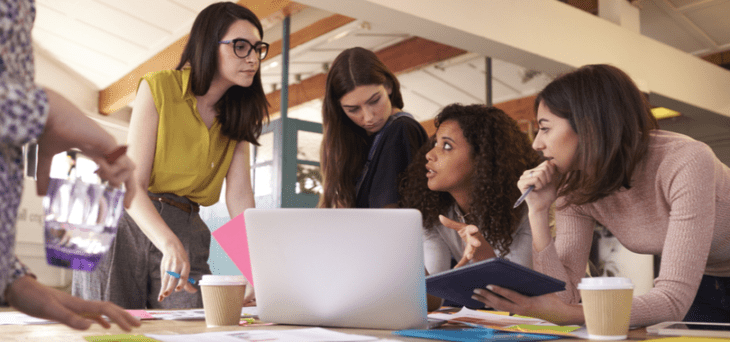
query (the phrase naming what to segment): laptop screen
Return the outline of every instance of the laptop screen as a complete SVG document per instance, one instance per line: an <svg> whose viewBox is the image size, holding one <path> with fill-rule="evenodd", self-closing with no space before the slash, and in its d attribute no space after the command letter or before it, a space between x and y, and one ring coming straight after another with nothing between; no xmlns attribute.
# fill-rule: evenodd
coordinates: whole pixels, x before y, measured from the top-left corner
<svg viewBox="0 0 730 342"><path fill-rule="evenodd" d="M244 213L259 315L262 320L276 323L361 328L399 329L423 327L426 323L426 308L421 213L412 209L249 209Z"/></svg>

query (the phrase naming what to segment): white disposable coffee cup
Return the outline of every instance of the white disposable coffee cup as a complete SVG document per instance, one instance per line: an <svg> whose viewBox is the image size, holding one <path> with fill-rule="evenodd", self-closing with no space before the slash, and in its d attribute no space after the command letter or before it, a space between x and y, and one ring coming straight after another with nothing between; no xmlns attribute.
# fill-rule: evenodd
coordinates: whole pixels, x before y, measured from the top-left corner
<svg viewBox="0 0 730 342"><path fill-rule="evenodd" d="M619 277L595 277L593 278L583 278L581 283L576 287L580 290L584 315L589 338L596 340L622 340L627 338L634 287L630 279Z"/></svg>
<svg viewBox="0 0 730 342"><path fill-rule="evenodd" d="M247 283L245 277L241 276L211 275L204 275L199 283L201 289L206 323L207 327L238 325L240 321L241 313L245 291L245 287Z"/></svg>

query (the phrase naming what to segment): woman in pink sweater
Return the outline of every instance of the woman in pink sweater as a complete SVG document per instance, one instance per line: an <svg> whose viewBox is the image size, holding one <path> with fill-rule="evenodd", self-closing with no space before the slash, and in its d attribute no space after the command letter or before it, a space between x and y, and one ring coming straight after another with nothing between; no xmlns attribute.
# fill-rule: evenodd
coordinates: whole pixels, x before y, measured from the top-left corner
<svg viewBox="0 0 730 342"><path fill-rule="evenodd" d="M530 185L536 187L526 198L533 238L533 266L537 270L567 282L566 291L532 298L495 286L475 290L474 298L498 309L546 319L561 324L584 324L584 319L577 285L585 274L594 226L599 223L608 228L626 248L636 253L661 255L660 271L651 291L634 299L631 312L631 326L642 326L676 320L718 322L730 322L730 169L719 160L707 145L683 135L659 130L646 99L624 71L608 65L589 65L557 78L541 91L535 101L539 130L532 147L543 153L547 161L523 174L517 185L524 192ZM556 201L556 237L552 239L548 223L548 209Z"/></svg>

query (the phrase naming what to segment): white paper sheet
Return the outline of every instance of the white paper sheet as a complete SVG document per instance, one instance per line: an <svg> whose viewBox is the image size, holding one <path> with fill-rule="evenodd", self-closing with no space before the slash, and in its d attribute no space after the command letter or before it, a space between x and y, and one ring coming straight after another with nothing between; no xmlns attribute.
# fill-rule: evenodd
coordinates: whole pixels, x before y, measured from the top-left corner
<svg viewBox="0 0 730 342"><path fill-rule="evenodd" d="M190 309L188 310L147 310L145 311L157 319L168 320L205 320L205 314L203 309ZM258 307L242 307L241 317L250 317L258 315Z"/></svg>
<svg viewBox="0 0 730 342"><path fill-rule="evenodd" d="M279 342L337 342L378 341L378 339L373 337L360 335L342 333L320 328L307 328L303 329L281 330L241 330L222 332L217 332L194 334L172 335L144 334L145 336L156 339L163 342L183 342L187 341L208 342L241 342L245 341L250 342L266 341Z"/></svg>
<svg viewBox="0 0 730 342"><path fill-rule="evenodd" d="M20 312L14 311L7 312L0 312L0 325L17 325L40 324L53 324L57 323L57 322L44 319L36 318Z"/></svg>

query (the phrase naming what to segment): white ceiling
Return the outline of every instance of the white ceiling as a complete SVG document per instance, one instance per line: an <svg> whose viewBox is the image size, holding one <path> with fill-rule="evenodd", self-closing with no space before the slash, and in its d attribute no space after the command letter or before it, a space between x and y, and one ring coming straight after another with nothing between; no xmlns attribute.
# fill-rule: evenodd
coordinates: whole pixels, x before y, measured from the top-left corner
<svg viewBox="0 0 730 342"><path fill-rule="evenodd" d="M39 47L100 89L104 89L177 40L188 32L197 13L215 0L36 0L37 14L33 37ZM683 51L699 56L730 49L730 0L640 0L633 3L640 8L641 33ZM455 102L470 103L485 102L485 58L472 53L398 76L403 88L405 109L422 119L431 118L444 105ZM326 35L297 47L291 51L290 83L296 82L296 74L303 79L324 71L323 65L330 63L339 52L347 47L358 46L378 50L409 38L408 32L392 32L386 27L377 27L365 22L357 20ZM497 103L534 94L551 79L541 73L529 78L530 71L506 61L493 60L493 102ZM262 64L262 75L267 93L281 86L281 56L265 60ZM332 13L309 8L294 15L292 19L292 33ZM281 38L281 24L275 24L265 29L265 40L271 42Z"/></svg>

